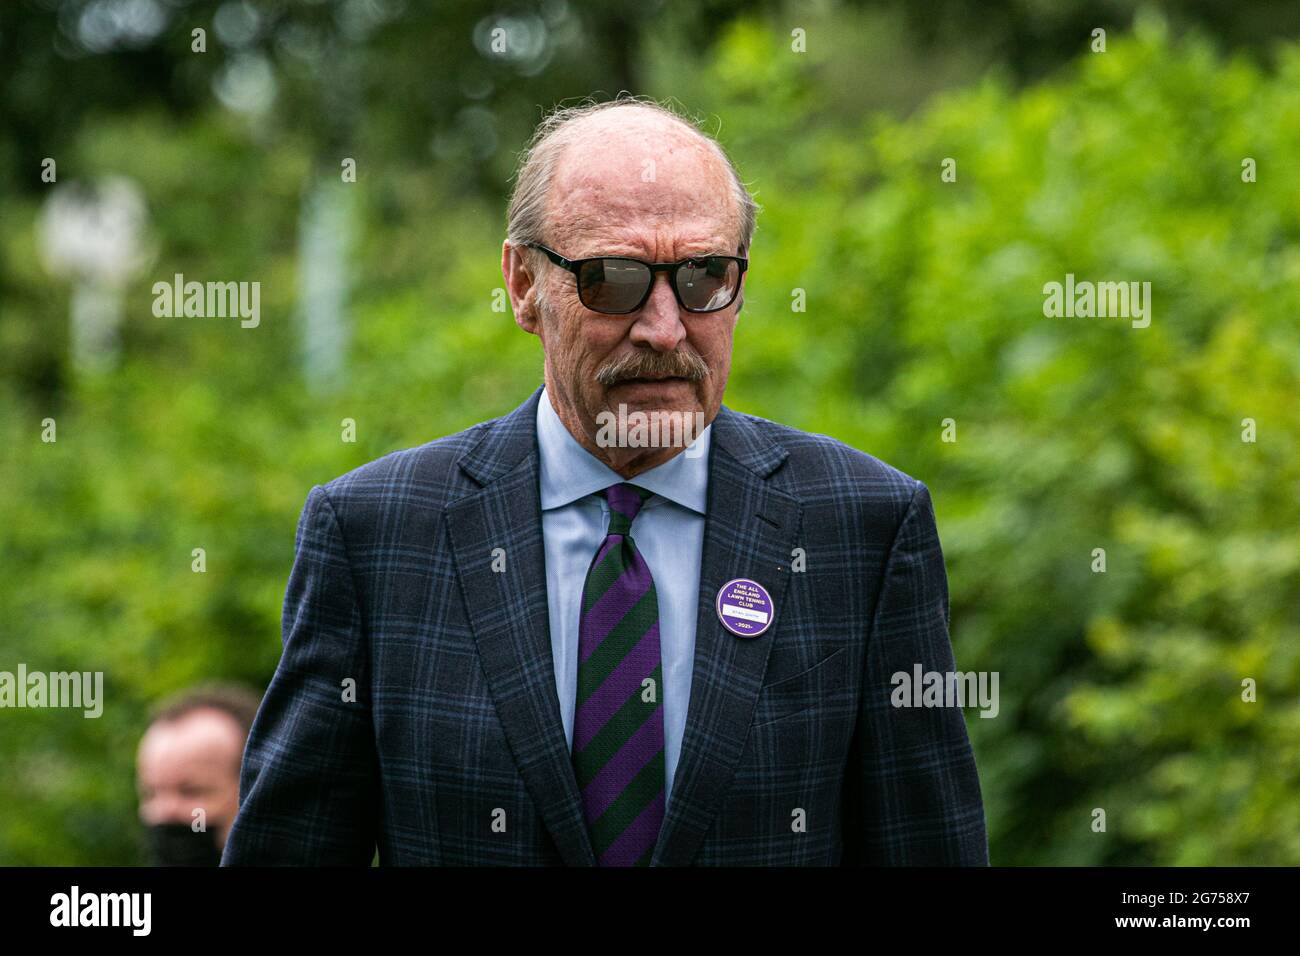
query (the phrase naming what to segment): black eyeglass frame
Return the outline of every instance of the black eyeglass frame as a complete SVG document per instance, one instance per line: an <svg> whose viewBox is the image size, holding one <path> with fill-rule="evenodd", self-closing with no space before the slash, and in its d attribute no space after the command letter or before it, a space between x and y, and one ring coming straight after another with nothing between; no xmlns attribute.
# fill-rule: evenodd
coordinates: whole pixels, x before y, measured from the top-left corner
<svg viewBox="0 0 1300 956"><path fill-rule="evenodd" d="M646 266L651 270L651 279L642 297L635 306L627 310L613 311L594 309L584 301L583 306L602 314L617 315L629 314L642 308L654 289L654 279L658 272L669 272L669 284L681 308L693 314L708 314L728 308L738 296L748 264L748 259L743 257L716 255L701 255L689 257L678 262L652 263L626 256L596 256L575 260L568 259L551 249L538 243L527 243L526 246L539 249L556 265L574 274L580 301L582 300L581 269L586 263L601 260L617 260L633 262ZM724 259L736 261L740 266L736 286L729 300L723 305L710 309L695 309L686 305L677 284L677 272L688 263L704 261L708 259Z"/></svg>

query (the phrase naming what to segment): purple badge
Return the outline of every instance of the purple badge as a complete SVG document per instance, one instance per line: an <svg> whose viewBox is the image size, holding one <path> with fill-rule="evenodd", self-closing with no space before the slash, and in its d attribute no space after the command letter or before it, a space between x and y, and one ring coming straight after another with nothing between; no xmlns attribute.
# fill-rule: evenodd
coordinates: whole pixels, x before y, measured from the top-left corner
<svg viewBox="0 0 1300 956"><path fill-rule="evenodd" d="M774 605L767 591L755 581L741 578L730 581L719 590L715 605L717 614L724 627L738 637L753 638L763 634L770 626L774 611Z"/></svg>

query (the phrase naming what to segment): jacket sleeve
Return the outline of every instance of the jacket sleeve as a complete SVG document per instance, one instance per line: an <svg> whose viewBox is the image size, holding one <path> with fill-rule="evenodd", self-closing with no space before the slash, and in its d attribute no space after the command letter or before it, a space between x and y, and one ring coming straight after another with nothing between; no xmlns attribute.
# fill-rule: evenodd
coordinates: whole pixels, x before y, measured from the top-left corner
<svg viewBox="0 0 1300 956"><path fill-rule="evenodd" d="M948 633L949 613L947 578L930 495L925 485L918 482L885 564L883 580L868 637L861 704L846 774L844 817L844 864L853 865L988 865L988 850L980 785L962 711L958 706L895 707L890 699L897 685L892 676L901 672L912 680L916 668L946 674L956 669Z"/></svg>
<svg viewBox="0 0 1300 956"><path fill-rule="evenodd" d="M359 605L343 536L332 503L323 487L314 487L307 499L296 534L296 555L286 591L282 623L283 654L257 715L244 752L240 788L240 808L224 849L222 865L370 865L374 856L378 807L378 774L369 698L369 664Z"/></svg>

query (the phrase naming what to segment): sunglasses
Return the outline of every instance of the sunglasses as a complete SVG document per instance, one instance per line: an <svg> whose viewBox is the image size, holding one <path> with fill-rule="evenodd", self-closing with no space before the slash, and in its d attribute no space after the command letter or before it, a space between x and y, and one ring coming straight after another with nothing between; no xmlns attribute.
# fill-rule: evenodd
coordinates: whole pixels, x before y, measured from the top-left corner
<svg viewBox="0 0 1300 956"><path fill-rule="evenodd" d="M650 294L656 272L664 271L669 274L670 285L681 307L690 313L709 313L726 309L735 299L749 261L745 258L716 255L697 256L673 263L650 263L628 257L609 256L570 260L540 244L530 242L531 247L539 249L556 265L574 274L581 303L590 310L606 314L626 314L642 309Z"/></svg>

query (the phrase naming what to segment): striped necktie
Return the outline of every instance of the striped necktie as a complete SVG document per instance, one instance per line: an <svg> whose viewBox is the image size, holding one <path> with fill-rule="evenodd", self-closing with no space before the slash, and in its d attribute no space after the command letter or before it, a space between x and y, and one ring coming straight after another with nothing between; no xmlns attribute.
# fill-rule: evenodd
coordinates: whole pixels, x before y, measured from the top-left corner
<svg viewBox="0 0 1300 956"><path fill-rule="evenodd" d="M631 525L650 492L629 484L618 484L602 491L609 505L609 529L589 568L584 587L579 636L579 663L573 737L573 760L585 817L599 866L649 865L664 814L665 777L661 663L658 601L651 573L630 535Z"/></svg>

